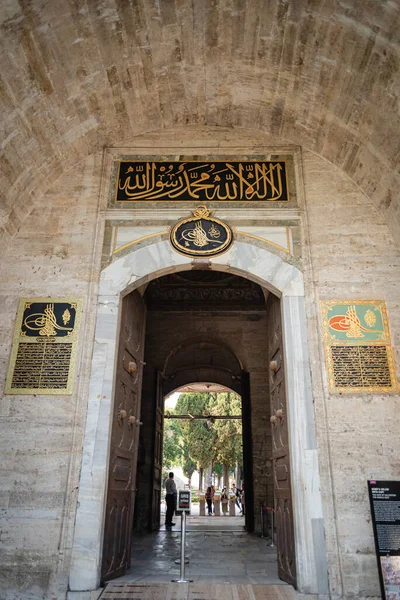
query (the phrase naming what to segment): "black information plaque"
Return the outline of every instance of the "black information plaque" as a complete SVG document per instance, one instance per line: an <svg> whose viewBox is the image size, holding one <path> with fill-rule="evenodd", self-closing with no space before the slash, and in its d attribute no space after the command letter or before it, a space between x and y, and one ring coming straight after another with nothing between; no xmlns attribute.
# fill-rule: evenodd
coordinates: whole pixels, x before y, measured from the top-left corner
<svg viewBox="0 0 400 600"><path fill-rule="evenodd" d="M385 600L400 600L400 481L383 481L369 480L368 485L374 535L382 597Z"/></svg>
<svg viewBox="0 0 400 600"><path fill-rule="evenodd" d="M120 161L118 170L115 202L163 201L168 202L184 201L217 202L256 201L269 202L274 201L285 202L289 201L286 165L285 161L261 161L232 161L216 162L206 161L163 162L147 161Z"/></svg>
<svg viewBox="0 0 400 600"><path fill-rule="evenodd" d="M78 334L82 309L82 300L75 298L20 298L16 321L14 337L5 389L5 394L71 394L73 390L74 374L77 355Z"/></svg>
<svg viewBox="0 0 400 600"><path fill-rule="evenodd" d="M383 345L373 345L369 346L332 346L331 351L335 388L360 388L371 387L376 389L383 388L390 388L392 381L387 346Z"/></svg>

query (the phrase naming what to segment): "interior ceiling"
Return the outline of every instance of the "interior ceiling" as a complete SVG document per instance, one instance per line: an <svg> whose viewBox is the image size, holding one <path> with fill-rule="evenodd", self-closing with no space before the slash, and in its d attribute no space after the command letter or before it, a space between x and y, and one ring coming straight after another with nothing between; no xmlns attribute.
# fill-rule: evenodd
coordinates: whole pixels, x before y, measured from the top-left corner
<svg viewBox="0 0 400 600"><path fill-rule="evenodd" d="M229 392L232 390L222 385L209 382L210 383L205 383L194 383L187 385L183 386L175 391L181 393L207 393L216 392L218 393Z"/></svg>
<svg viewBox="0 0 400 600"><path fill-rule="evenodd" d="M133 0L5 0L0 3L0 38L2 141L0 188L0 238L9 242L32 207L41 203L44 191L85 156L107 146L127 145L140 133L190 125L253 128L303 146L339 166L364 190L383 214L395 235L400 236L399 198L400 162L399 70L400 2L396 0Z"/></svg>
<svg viewBox="0 0 400 600"><path fill-rule="evenodd" d="M221 311L225 313L230 311L239 312L247 311L256 312L266 312L265 304L268 291L263 289L257 284L245 278L227 273L208 270L195 270L175 273L155 279L148 284L144 296L148 311L172 311L176 312L189 311Z"/></svg>

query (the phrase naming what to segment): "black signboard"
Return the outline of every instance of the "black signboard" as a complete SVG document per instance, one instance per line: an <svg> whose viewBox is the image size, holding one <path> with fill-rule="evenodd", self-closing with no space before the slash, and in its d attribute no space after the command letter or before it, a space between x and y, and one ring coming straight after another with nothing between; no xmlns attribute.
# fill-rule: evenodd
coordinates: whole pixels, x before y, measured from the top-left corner
<svg viewBox="0 0 400 600"><path fill-rule="evenodd" d="M382 596L383 600L400 600L400 481L383 481L369 480L368 484L376 551Z"/></svg>
<svg viewBox="0 0 400 600"><path fill-rule="evenodd" d="M217 202L226 201L230 202L241 201L274 201L285 202L289 201L286 166L285 161L214 161L155 162L151 161L120 161L117 178L116 202L163 201L171 202L182 201Z"/></svg>
<svg viewBox="0 0 400 600"><path fill-rule="evenodd" d="M179 492L178 501L178 505L177 510L180 511L190 512L190 497L191 493L189 489L188 491L184 490L184 491L180 490Z"/></svg>

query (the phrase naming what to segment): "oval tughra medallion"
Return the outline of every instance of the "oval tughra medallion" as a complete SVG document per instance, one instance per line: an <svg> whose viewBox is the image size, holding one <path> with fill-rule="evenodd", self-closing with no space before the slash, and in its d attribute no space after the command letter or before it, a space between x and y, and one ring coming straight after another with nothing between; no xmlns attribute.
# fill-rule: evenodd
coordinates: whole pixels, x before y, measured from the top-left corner
<svg viewBox="0 0 400 600"><path fill-rule="evenodd" d="M210 216L210 212L206 206L198 206L191 217L180 221L171 229L170 239L171 243L175 250L182 254L201 257L218 255L226 251L232 243L233 237L230 227L218 219Z"/></svg>

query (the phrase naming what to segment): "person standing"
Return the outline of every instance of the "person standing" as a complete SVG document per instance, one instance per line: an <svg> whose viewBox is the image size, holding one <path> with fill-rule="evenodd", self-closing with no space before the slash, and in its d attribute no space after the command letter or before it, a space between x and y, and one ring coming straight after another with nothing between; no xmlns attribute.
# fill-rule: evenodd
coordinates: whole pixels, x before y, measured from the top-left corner
<svg viewBox="0 0 400 600"><path fill-rule="evenodd" d="M213 513L212 508L212 504L214 500L214 487L212 486L208 486L206 492L205 496L207 504L208 510L208 514L210 517Z"/></svg>
<svg viewBox="0 0 400 600"><path fill-rule="evenodd" d="M224 516L228 513L229 507L228 502L229 504L229 497L226 489L225 486L222 490L221 497L221 502L223 514Z"/></svg>
<svg viewBox="0 0 400 600"><path fill-rule="evenodd" d="M166 505L167 505L165 526L173 526L176 524L172 522L173 515L176 508L177 490L176 485L174 479L174 473L170 471L169 476L166 482Z"/></svg>

